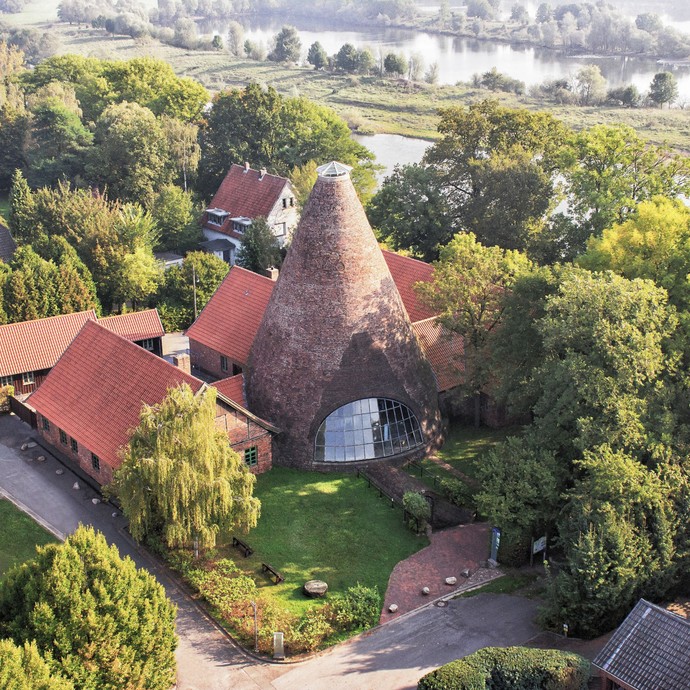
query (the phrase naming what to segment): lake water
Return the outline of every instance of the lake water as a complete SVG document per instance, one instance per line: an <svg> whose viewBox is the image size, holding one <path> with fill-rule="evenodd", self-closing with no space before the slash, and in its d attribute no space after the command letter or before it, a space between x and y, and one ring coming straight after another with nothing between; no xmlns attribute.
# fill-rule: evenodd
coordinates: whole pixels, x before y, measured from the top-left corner
<svg viewBox="0 0 690 690"><path fill-rule="evenodd" d="M662 67L653 60L628 57L569 56L537 47L514 45L376 26L364 29L360 27L336 30L324 23L296 17L292 19L251 18L245 21L245 38L268 45L284 23L292 23L299 30L305 58L308 47L315 41L319 41L328 54L335 54L344 43L350 43L359 48L368 47L376 57L394 50L409 55L416 53L421 56L426 65L436 62L439 67L439 83L446 84L470 81L474 74L486 72L495 66L499 72L523 81L528 86L548 80L570 78L585 64L598 64L610 88L634 83L642 93L647 90L655 73L669 67ZM672 67L678 80L680 101L690 102L690 66ZM213 24L202 27L206 32L226 33L223 25Z"/></svg>
<svg viewBox="0 0 690 690"><path fill-rule="evenodd" d="M396 163L402 165L420 162L427 147L431 145L429 141L397 135L388 134L360 135L353 134L352 138L373 152L376 156L376 163L385 167L378 175L379 183L383 181L384 177L391 174Z"/></svg>

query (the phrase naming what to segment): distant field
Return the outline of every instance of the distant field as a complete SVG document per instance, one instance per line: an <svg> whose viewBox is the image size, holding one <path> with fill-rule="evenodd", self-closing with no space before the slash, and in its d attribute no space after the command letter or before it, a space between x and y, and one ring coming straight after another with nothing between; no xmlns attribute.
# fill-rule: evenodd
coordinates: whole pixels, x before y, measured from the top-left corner
<svg viewBox="0 0 690 690"><path fill-rule="evenodd" d="M26 561L35 556L35 546L58 542L55 538L24 513L19 510L10 502L4 499L0 499L0 578L12 565Z"/></svg>

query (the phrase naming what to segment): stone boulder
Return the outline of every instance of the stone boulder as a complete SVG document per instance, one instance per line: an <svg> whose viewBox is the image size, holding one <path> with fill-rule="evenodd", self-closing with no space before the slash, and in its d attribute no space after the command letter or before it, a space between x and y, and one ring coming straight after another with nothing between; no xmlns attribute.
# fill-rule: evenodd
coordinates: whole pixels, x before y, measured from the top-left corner
<svg viewBox="0 0 690 690"><path fill-rule="evenodd" d="M303 585L303 593L312 598L319 598L324 597L328 590L328 586L326 582L319 580L310 580Z"/></svg>

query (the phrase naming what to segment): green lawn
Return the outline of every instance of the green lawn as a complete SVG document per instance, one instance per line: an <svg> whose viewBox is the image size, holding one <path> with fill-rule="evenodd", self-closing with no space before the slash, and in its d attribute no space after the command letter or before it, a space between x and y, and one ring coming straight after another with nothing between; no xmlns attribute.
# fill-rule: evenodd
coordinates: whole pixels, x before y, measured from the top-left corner
<svg viewBox="0 0 690 690"><path fill-rule="evenodd" d="M391 509L389 501L378 499L378 493L368 488L366 482L350 474L326 474L274 468L269 473L259 476L255 490L262 503L262 513L258 526L243 538L254 550L254 554L245 560L237 550L230 549L229 556L241 567L254 576L265 594L270 594L292 612L301 613L311 605L301 592L304 582L311 579L323 579L329 584L329 592L342 591L358 582L368 586L377 586L381 596L385 593L389 576L395 564L428 544L426 537L418 537L403 526L400 508ZM267 577L261 575L261 562L267 562L283 574L286 582L274 586Z"/></svg>
<svg viewBox="0 0 690 690"><path fill-rule="evenodd" d="M13 565L27 560L35 555L35 546L56 542L55 537L42 528L28 516L6 500L0 498L0 577Z"/></svg>

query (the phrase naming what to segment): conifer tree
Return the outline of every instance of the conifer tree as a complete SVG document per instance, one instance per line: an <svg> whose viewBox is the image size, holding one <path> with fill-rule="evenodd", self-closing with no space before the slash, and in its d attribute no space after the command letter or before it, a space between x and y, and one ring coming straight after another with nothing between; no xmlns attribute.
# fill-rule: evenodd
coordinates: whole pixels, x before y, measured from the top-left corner
<svg viewBox="0 0 690 690"><path fill-rule="evenodd" d="M15 239L20 243L31 243L36 237L36 226L33 220L33 214L34 202L32 193L24 176L20 170L16 169L12 177L10 193L10 204L8 218L9 226Z"/></svg>
<svg viewBox="0 0 690 690"><path fill-rule="evenodd" d="M169 389L167 397L158 405L142 407L139 426L135 429L110 489L120 500L124 512L130 521L130 531L137 541L152 536L160 536L168 546L187 546L196 541L201 547L214 546L219 532L227 533L234 528L251 528L256 525L261 505L252 495L255 478L248 470L239 455L231 449L226 435L215 427L216 399L215 388L206 388L195 395L186 383L177 388Z"/></svg>
<svg viewBox="0 0 690 690"><path fill-rule="evenodd" d="M73 684L69 681L52 673L48 664L41 656L34 642L26 643L22 646L16 646L12 640L0 640L0 690L74 690Z"/></svg>
<svg viewBox="0 0 690 690"><path fill-rule="evenodd" d="M33 640L53 672L65 674L79 688L97 688L105 690L124 690L128 688L146 688L150 690L168 690L175 681L175 606L167 599L163 587L146 571L137 569L131 558L121 558L116 547L108 545L104 537L89 527L80 527L63 543L39 547L35 558L12 569L0 584L0 637L11 638L17 645Z"/></svg>

